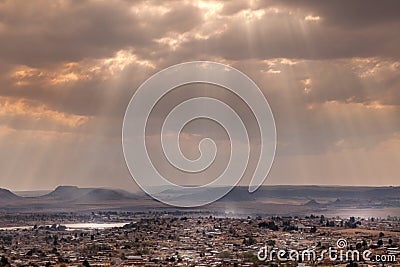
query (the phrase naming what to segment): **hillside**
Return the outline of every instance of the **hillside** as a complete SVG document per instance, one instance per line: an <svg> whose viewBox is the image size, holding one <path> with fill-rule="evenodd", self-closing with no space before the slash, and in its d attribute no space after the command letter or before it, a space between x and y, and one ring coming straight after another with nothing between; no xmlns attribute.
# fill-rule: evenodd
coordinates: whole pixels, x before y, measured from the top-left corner
<svg viewBox="0 0 400 267"><path fill-rule="evenodd" d="M207 206L194 209L221 212L233 212L245 214L294 215L315 213L319 214L336 213L341 210L351 210L358 211L370 209L379 210L390 209L390 215L400 215L400 187L346 187L324 186L264 186L251 195L246 187L236 187L220 200ZM0 211L13 212L84 212L96 210L122 210L126 211L177 210L178 208L161 203L143 194L134 194L118 189L96 188L82 188L75 186L59 186L52 191L46 194L39 196L24 197L16 195L7 189L0 189ZM216 188L205 188L200 192L189 194L184 191L177 191L166 189L160 193L171 200L176 199L197 203L205 196L214 196L226 191L227 188L220 187Z"/></svg>
<svg viewBox="0 0 400 267"><path fill-rule="evenodd" d="M22 197L18 196L10 191L6 189L0 188L0 203L2 203L16 201L23 199Z"/></svg>

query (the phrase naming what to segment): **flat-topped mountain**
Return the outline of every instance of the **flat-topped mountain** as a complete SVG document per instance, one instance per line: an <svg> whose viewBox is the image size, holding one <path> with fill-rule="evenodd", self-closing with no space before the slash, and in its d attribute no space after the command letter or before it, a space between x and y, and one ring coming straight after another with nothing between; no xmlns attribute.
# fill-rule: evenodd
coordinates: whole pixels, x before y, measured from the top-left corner
<svg viewBox="0 0 400 267"><path fill-rule="evenodd" d="M366 187L314 186L263 186L253 193L249 193L247 187L240 186L234 188L225 196L214 203L197 209L214 210L220 212L237 212L241 214L257 214L286 215L309 214L313 213L320 214L334 213L341 209L353 209L358 211L364 209L374 209L378 210L389 209L388 214L393 215L400 215L400 187ZM25 197L17 195L6 189L0 189L0 211L25 212L83 212L97 210L116 210L145 212L150 210L175 211L180 208L166 205L144 194L135 194L119 189L97 188L82 188L75 186L59 186L52 191L39 196L34 194ZM214 196L227 191L225 187L215 187L213 188L203 188L200 192L191 193L169 189L160 190L164 197L171 200L177 199L195 203L202 200L206 196Z"/></svg>
<svg viewBox="0 0 400 267"><path fill-rule="evenodd" d="M96 188L80 188L76 186L58 186L55 190L45 195L38 197L39 199L46 200L51 200L70 201L81 202L79 201L90 202L120 200L137 199L137 196L133 194L123 190L118 189Z"/></svg>
<svg viewBox="0 0 400 267"><path fill-rule="evenodd" d="M55 190L45 195L41 196L38 197L42 199L55 200L73 200L83 196L88 193L92 190L95 190L91 188L80 188L76 186L58 186Z"/></svg>
<svg viewBox="0 0 400 267"><path fill-rule="evenodd" d="M318 199L329 199L330 204L339 204L341 200L353 199L367 201L383 199L400 199L400 187L373 187L329 186L263 186L253 193L249 193L247 187L243 186L239 186L234 188L225 196L220 201L255 201L267 198L272 199L284 200L295 199L302 199L307 201L314 200L314 201L307 204L319 204ZM208 195L212 196L220 192L225 192L227 188L221 187L217 187L213 188L205 188L193 194L188 194L183 191L168 189L160 192L171 199L177 198L182 199L188 199L192 200L201 199Z"/></svg>
<svg viewBox="0 0 400 267"><path fill-rule="evenodd" d="M118 189L94 188L80 188L76 186L58 186L56 189L46 194L39 196L33 196L25 197L19 196L6 189L0 189L0 210L4 209L9 210L29 210L30 207L45 209L49 208L53 209L58 207L63 208L65 207L73 209L76 205L87 204L95 205L99 203L126 202L132 201L138 198L136 195L126 191Z"/></svg>

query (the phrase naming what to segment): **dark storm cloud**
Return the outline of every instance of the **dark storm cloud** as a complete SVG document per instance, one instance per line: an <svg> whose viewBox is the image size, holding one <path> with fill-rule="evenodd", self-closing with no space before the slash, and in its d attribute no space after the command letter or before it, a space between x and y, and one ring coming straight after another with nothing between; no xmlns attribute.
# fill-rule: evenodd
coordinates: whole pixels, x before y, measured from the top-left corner
<svg viewBox="0 0 400 267"><path fill-rule="evenodd" d="M39 66L60 61L77 61L87 58L100 58L112 56L117 51L129 47L140 49L152 44L154 39L161 37L166 33L171 31L184 32L201 23L201 18L197 8L189 5L178 4L167 10L165 14L152 11L151 7L156 10L157 6L150 7L143 5L142 1L129 2L117 1L41 1L37 2L15 1L7 1L0 4L0 33L1 37L0 50L0 57L8 62L33 66ZM166 9L170 5L166 4Z"/></svg>
<svg viewBox="0 0 400 267"><path fill-rule="evenodd" d="M395 0L385 0L377 2L372 0L343 0L329 1L307 0L289 1L291 0L272 0L266 1L261 0L257 1L230 1L225 3L222 12L223 14L230 15L240 12L242 10L247 9L254 10L266 8L285 8L290 11L295 12L301 11L311 15L323 17L325 23L337 26L338 27L367 27L375 24L388 23L394 22L399 20L399 15L400 3Z"/></svg>
<svg viewBox="0 0 400 267"><path fill-rule="evenodd" d="M363 24L358 27L345 27L337 25L335 21L326 20L321 14L320 20L314 21L304 19L310 15L303 10L290 14L290 10L282 9L281 13L267 13L261 18L253 21L249 21L227 18L228 29L221 34L212 36L206 40L189 40L187 44L183 45L184 49L199 51L228 59L238 60L247 58L262 59L267 59L280 57L310 59L325 59L359 57L383 57L400 58L400 53L397 48L400 43L400 36L394 33L400 26L400 19L394 19L389 23L375 23L373 19L369 24Z"/></svg>
<svg viewBox="0 0 400 267"><path fill-rule="evenodd" d="M400 53L397 48L400 41L399 35L395 33L399 26L398 1L381 1L377 4L370 1L334 1L326 3L319 1L257 1L252 5L238 1L224 3L217 23L216 28L226 23L227 29L221 34L213 34L206 40L198 40L191 38L185 41L178 51L171 51L166 47L157 43L156 40L168 36L171 32L181 34L199 28L206 21L198 7L180 2L159 2L147 3L142 1L128 2L119 1L93 2L88 1L76 2L35 2L12 1L0 3L0 32L2 41L0 45L0 55L3 61L34 66L42 65L61 61L77 61L87 58L102 58L112 56L116 51L130 47L134 48L140 56L148 59L157 60L170 53L178 53L178 60L190 54L194 56L210 55L232 59L256 58L261 59L278 57L319 59L324 58L359 57L381 56L398 58ZM277 8L279 13L266 13L261 19L251 22L234 17L241 11ZM319 21L305 21L305 16L321 17Z"/></svg>
<svg viewBox="0 0 400 267"><path fill-rule="evenodd" d="M19 64L54 68L61 62L77 62L82 65L81 69L89 68L101 63L85 64L82 60L112 58L118 50L131 47L139 59L147 59L158 64L155 70L141 67L134 62L114 77L104 78L105 72L100 72L89 79L80 79L76 82L51 84L39 75L30 77L27 85L17 86L14 80L3 75L0 94L4 96L22 97L41 101L53 109L72 114L92 116L101 113L113 116L121 116L129 98L135 88L147 77L161 67L193 59L218 57L227 60L245 60L250 58L256 61L271 58L293 58L330 59L348 57L397 57L399 49L391 49L400 37L394 33L399 19L393 15L395 2L384 2L377 8L383 12L372 13L373 7L368 1L363 6L357 1L347 3L346 8L341 0L326 4L308 1L285 2L261 1L252 5L242 2L229 2L224 4L220 14L207 20L218 18L214 26L217 30L224 23L227 28L218 35L211 31L208 39L197 39L193 37L205 21L198 7L173 1L153 3L152 7L141 1L131 4L127 2L56 2L26 3L17 1L0 4L2 39L0 53L3 60L11 70L13 64ZM320 61L311 62L295 69L299 77L293 77L297 83L308 77L313 80L313 89L307 98L299 98L299 103L320 102L335 100L362 103L377 101L387 104L398 104L398 74L388 71L384 80L369 79L367 86L352 70L353 65ZM161 38L176 38L176 34L182 34L195 31L175 49L155 41ZM263 8L267 11L261 17L253 20L240 17L240 12L244 10L255 12ZM307 15L320 16L320 21L305 21ZM343 27L354 18L357 27ZM105 98L115 102L104 110ZM269 12L268 8L278 8L277 12ZM341 82L336 82L339 75ZM374 87L383 88L377 91Z"/></svg>
<svg viewBox="0 0 400 267"><path fill-rule="evenodd" d="M0 96L19 97L40 101L53 109L68 113L82 115L91 115L108 112L113 116L121 116L133 89L152 73L145 70L134 62L129 62L123 73L110 76L106 68L90 77L75 81L56 84L49 82L52 77L47 77L45 72L60 72L60 63L77 62L82 66L77 70L70 70L78 73L102 64L102 60L114 57L119 50L132 49L139 58L153 53L157 44L155 40L169 33L177 32L181 33L190 30L201 22L202 18L198 8L191 5L171 3L148 7L144 1L136 1L132 3L121 1L76 1L72 2L54 1L25 2L21 1L8 1L0 3L0 67L1 73ZM34 73L24 79L25 84L19 86L13 74L17 65L24 65L35 68ZM104 100L111 97L117 104L105 105ZM104 106L108 108L113 110L104 110Z"/></svg>
<svg viewBox="0 0 400 267"><path fill-rule="evenodd" d="M327 24L331 24L335 26L347 28L359 27L363 28L373 26L379 24L387 24L394 22L399 22L399 18L400 2L395 0L385 0L377 2L372 0L355 0L349 1L345 0L331 1L305 0L293 1L284 0L282 1L273 1L274 5L283 6L293 9L301 9L311 14L323 17Z"/></svg>
<svg viewBox="0 0 400 267"><path fill-rule="evenodd" d="M174 64L192 60L210 60L226 63L239 69L255 80L267 98L275 116L278 133L277 168L273 169L274 183L307 183L307 176L325 174L332 179L341 177L338 183L362 183L380 172L379 167L396 158L399 138L400 68L399 1L274 1L231 1L227 2L195 1L0 1L0 145L1 151L0 186L29 188L52 180L51 187L63 183L114 186L108 177L118 177L118 186L124 186L131 181L124 166L120 143L122 119L129 100L139 85L157 71ZM362 179L357 178L359 164L363 166L362 155L374 161L375 170L363 173ZM398 169L392 166L382 178L387 185L396 182L393 178ZM334 166L335 161L342 163L346 155L353 155L354 166ZM329 170L344 170L335 176L327 173L319 165ZM229 103L234 100L228 96L222 96ZM21 163L27 168L17 168Z"/></svg>

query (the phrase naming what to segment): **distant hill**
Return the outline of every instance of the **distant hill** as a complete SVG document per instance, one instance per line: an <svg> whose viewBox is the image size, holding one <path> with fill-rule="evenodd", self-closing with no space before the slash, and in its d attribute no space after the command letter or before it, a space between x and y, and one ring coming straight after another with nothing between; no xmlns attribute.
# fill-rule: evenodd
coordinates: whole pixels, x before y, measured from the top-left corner
<svg viewBox="0 0 400 267"><path fill-rule="evenodd" d="M319 206L322 205L313 199L309 201L305 204L303 205L308 206Z"/></svg>
<svg viewBox="0 0 400 267"><path fill-rule="evenodd" d="M19 200L23 199L22 197L18 196L10 191L6 189L0 188L0 199L1 203L10 202Z"/></svg>
<svg viewBox="0 0 400 267"><path fill-rule="evenodd" d="M289 216L309 214L337 214L349 212L360 213L364 210L366 214L375 214L379 211L385 216L389 215L396 216L400 213L400 187L385 187L331 186L288 186L263 186L253 193L248 193L248 187L243 186L235 187L221 199L206 207L207 210L218 209L226 213L249 214L267 214L273 216L281 215L285 216ZM195 204L217 195L227 191L227 187L216 187L214 188L204 188L198 191L187 192L187 190L179 190L167 189L159 193L169 201L177 200Z"/></svg>
<svg viewBox="0 0 400 267"><path fill-rule="evenodd" d="M94 189L90 188L80 188L76 186L58 186L55 190L45 195L39 197L40 199L53 200L61 200L65 201L78 199Z"/></svg>
<svg viewBox="0 0 400 267"><path fill-rule="evenodd" d="M374 208L380 210L387 208L392 210L387 214L396 215L400 214L400 187L366 187L314 186L263 186L253 193L249 193L247 187L241 186L235 188L217 202L197 209L216 210L223 212L235 212L243 214L266 214L279 215L308 214L315 213L326 214L330 211L335 212L341 209L353 209L357 210ZM139 211L158 210L162 211L180 209L175 207L166 205L142 193L135 194L119 189L95 188L82 188L75 186L59 186L50 192L43 192L41 196L31 193L24 196L19 196L6 189L0 189L0 211L15 212L81 212L97 210L110 210ZM200 191L175 191L171 189L160 189L165 199L185 201L195 204L202 200L206 196L210 198L218 196L227 191L228 187L215 187L213 188L204 188Z"/></svg>
<svg viewBox="0 0 400 267"><path fill-rule="evenodd" d="M114 202L129 203L139 198L136 195L123 190L117 189L93 188L80 188L76 186L58 186L56 189L43 195L39 196L31 193L27 196L19 196L6 189L0 189L0 209L11 210L21 210L28 211L31 209L38 209L42 210L62 208L73 209L78 205L85 204L92 204Z"/></svg>
<svg viewBox="0 0 400 267"><path fill-rule="evenodd" d="M352 187L348 186L344 187L338 186L263 186L253 193L249 193L247 187L241 186L234 188L219 201L239 202L248 201L260 201L269 199L273 199L281 201L297 200L300 204L309 201L303 205L312 206L318 206L325 205L317 201L322 200L323 203L327 203L331 205L346 205L350 203L355 203L359 202L368 203L381 200L385 201L391 199L398 200L400 197L400 187ZM184 191L179 191L168 189L161 192L161 194L172 200L176 199L183 200L199 201L206 196L213 196L226 191L225 187L218 187L214 188L205 188L190 195Z"/></svg>
<svg viewBox="0 0 400 267"><path fill-rule="evenodd" d="M400 197L400 187L381 187L337 186L261 186L256 192L249 194L246 187L237 187L232 190L230 194L239 195L247 194L252 195L252 197L256 199L263 198L278 198L282 199L295 198L306 198L315 200L319 198L346 199L365 199L398 198Z"/></svg>
<svg viewBox="0 0 400 267"><path fill-rule="evenodd" d="M64 201L85 202L102 202L104 201L137 199L137 196L133 194L123 190L117 189L95 188L80 188L76 186L58 186L55 190L45 195L38 197L39 199L51 201L52 200Z"/></svg>
<svg viewBox="0 0 400 267"><path fill-rule="evenodd" d="M370 199L389 198L387 197L399 198L400 194L400 187L375 187L343 186L264 186L257 190L254 194L256 198L263 197L290 198L297 197L307 197L312 199L323 198L336 198L344 199L349 198Z"/></svg>
<svg viewBox="0 0 400 267"><path fill-rule="evenodd" d="M131 200L135 200L139 198L137 196L133 194L123 190L114 189L110 189L96 188L98 189L93 189L76 199L75 200L75 201L84 202L93 202L112 201Z"/></svg>

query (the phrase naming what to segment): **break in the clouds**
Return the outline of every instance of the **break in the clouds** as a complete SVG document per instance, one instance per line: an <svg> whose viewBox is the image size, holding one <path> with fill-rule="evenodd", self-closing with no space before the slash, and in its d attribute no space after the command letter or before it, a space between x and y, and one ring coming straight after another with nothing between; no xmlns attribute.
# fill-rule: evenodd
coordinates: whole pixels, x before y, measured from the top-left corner
<svg viewBox="0 0 400 267"><path fill-rule="evenodd" d="M246 73L259 85L269 102L275 116L278 134L277 158L266 184L333 184L398 185L400 137L400 34L399 1L393 1L259 1L45 1L1 1L0 7L0 186L14 189L49 188L59 184L74 184L86 186L136 187L124 165L120 140L123 114L130 98L141 83L157 71L173 64L194 60L211 60L231 65ZM199 126L187 128L183 142L185 147L197 146L198 136L207 132ZM196 93L193 89L187 95L207 92L235 105L235 98L216 89L199 88ZM200 124L215 138L223 140L225 135L211 125ZM209 177L196 177L201 181L208 181ZM215 167L217 173L225 162ZM162 119L162 115L155 114L155 119Z"/></svg>

